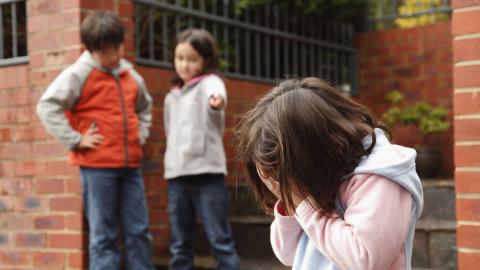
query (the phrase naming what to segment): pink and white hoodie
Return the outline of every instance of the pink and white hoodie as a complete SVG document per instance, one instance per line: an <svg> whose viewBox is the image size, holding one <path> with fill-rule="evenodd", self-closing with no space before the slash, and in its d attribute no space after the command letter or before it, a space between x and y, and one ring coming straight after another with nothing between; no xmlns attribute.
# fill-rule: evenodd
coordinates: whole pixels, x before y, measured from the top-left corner
<svg viewBox="0 0 480 270"><path fill-rule="evenodd" d="M375 129L376 143L371 155L364 157L349 179L341 187L337 201L336 216L328 217L317 211L305 200L297 207L295 216L286 216L283 207L283 203L279 201L275 207L275 218L271 226L271 242L274 252L280 261L294 270L345 269L359 270L376 269L411 269L411 259L416 220L420 216L423 206L423 194L421 182L415 170L415 161L416 153L413 149L391 144L380 129ZM366 137L363 142L365 148L371 144L371 137Z"/></svg>

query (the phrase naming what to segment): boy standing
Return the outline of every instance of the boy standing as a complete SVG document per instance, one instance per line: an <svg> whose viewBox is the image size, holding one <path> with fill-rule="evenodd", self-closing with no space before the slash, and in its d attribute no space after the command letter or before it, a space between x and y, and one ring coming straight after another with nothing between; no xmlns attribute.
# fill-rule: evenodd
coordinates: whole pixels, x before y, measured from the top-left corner
<svg viewBox="0 0 480 270"><path fill-rule="evenodd" d="M120 269L120 260L117 229L121 224L125 241L126 261L127 269L154 269L150 261L151 245L152 240L148 228L148 216L141 169L142 145L148 136L151 122L151 106L152 102L142 78L123 57L124 26L118 16L110 12L101 11L90 14L83 22L81 28L81 41L87 49L74 64L63 71L51 84L41 98L37 106L37 113L46 129L71 151L69 159L70 163L80 166L81 179L85 211L89 225L89 253L90 269Z"/></svg>

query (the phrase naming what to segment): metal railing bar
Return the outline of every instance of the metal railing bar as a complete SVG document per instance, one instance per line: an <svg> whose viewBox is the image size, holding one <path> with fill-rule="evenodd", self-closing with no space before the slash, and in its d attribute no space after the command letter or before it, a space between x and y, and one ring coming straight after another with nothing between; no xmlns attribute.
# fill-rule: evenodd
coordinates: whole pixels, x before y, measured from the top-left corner
<svg viewBox="0 0 480 270"><path fill-rule="evenodd" d="M149 40L148 45L149 57L153 59L155 58L155 54L154 49L155 48L154 41L155 26L154 23L154 14L155 10L151 9L150 9L148 14Z"/></svg>
<svg viewBox="0 0 480 270"><path fill-rule="evenodd" d="M17 57L18 55L18 50L17 45L18 47L17 34L17 24L16 3L12 3L11 6L11 12L12 24L11 28L12 34L12 55L13 57Z"/></svg>
<svg viewBox="0 0 480 270"><path fill-rule="evenodd" d="M0 59L3 59L4 55L4 51L3 36L3 7L4 6L0 5Z"/></svg>
<svg viewBox="0 0 480 270"><path fill-rule="evenodd" d="M7 66L12 65L23 64L28 63L29 59L28 56L19 56L19 57L3 59L0 59L0 66Z"/></svg>
<svg viewBox="0 0 480 270"><path fill-rule="evenodd" d="M9 4L21 2L26 1L24 0L0 0L0 5Z"/></svg>
<svg viewBox="0 0 480 270"><path fill-rule="evenodd" d="M162 36L162 42L163 56L163 60L165 61L169 61L169 56L168 58L169 53L169 49L168 34L167 36L168 30L168 18L166 13L163 13L162 16L162 29L163 27Z"/></svg>
<svg viewBox="0 0 480 270"><path fill-rule="evenodd" d="M229 33L228 29L230 27L225 25L223 28L224 52L224 59L227 66L227 71L230 64L229 61ZM223 15L227 17L228 15L229 1L227 0L223 0Z"/></svg>
<svg viewBox="0 0 480 270"><path fill-rule="evenodd" d="M142 4L151 5L156 7L165 9L171 11L182 13L185 15L193 16L202 19L208 20L217 23L221 23L241 28L252 31L293 40L298 42L307 43L315 45L322 46L329 48L348 51L352 52L356 49L341 45L330 42L322 41L315 39L307 37L303 37L298 35L262 27L254 24L242 22L238 22L231 19L222 17L215 14L211 14L195 10L189 10L183 7L161 2L157 2L153 0L135 0L133 1Z"/></svg>
<svg viewBox="0 0 480 270"><path fill-rule="evenodd" d="M228 77L240 79L245 80L256 81L266 83L272 83L273 79L246 75L239 74L226 71L226 72L221 73L224 75ZM154 60L142 58L137 58L135 63L139 64L156 67L165 68L172 68L172 64L171 63L167 63L163 61ZM2 65L2 63L6 60L0 60L0 65ZM11 60L16 60L20 59L20 57L18 58L13 59ZM14 61L10 61L8 62L12 62Z"/></svg>

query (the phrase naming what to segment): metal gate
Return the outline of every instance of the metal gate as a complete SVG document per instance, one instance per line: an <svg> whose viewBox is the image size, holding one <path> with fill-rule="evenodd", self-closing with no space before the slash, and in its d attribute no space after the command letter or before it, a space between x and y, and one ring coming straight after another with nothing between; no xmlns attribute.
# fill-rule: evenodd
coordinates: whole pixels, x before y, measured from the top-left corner
<svg viewBox="0 0 480 270"><path fill-rule="evenodd" d="M175 0L171 1L135 0L135 22L136 62L140 64L171 68L172 52L176 34L183 29L190 27L203 28L211 32L218 41L220 57L220 66L223 74L235 78L266 82L293 76L316 76L321 77L350 92L356 92L356 52L353 45L354 31L351 25L327 21L276 5L253 8L239 11L235 0Z"/></svg>

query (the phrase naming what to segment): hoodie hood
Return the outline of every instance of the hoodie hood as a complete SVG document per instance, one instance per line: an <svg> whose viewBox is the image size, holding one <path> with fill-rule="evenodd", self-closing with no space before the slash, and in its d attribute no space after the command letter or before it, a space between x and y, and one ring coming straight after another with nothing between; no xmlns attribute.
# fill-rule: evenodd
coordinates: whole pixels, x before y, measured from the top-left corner
<svg viewBox="0 0 480 270"><path fill-rule="evenodd" d="M416 152L414 149L405 147L398 145L391 144L381 129L377 128L375 129L376 143L370 155L364 157L352 174L375 174L383 176L399 184L411 193L416 205L415 210L417 218L420 216L423 208L423 189L420 179L415 170L415 164ZM372 144L372 136L366 136L363 141L363 146L366 148Z"/></svg>
<svg viewBox="0 0 480 270"><path fill-rule="evenodd" d="M132 69L133 69L133 65L128 61L122 58L119 63L119 65L117 68L110 70L102 66L96 61L94 59L91 54L88 50L85 50L79 58L78 57L77 63L89 66L102 71L104 72L111 73L115 76L117 77L121 74Z"/></svg>

